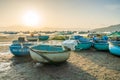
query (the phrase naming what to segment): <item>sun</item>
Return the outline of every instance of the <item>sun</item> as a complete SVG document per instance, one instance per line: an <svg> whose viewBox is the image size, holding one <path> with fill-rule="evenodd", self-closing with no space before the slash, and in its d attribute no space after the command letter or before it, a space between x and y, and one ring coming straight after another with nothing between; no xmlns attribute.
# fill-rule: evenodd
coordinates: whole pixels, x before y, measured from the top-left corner
<svg viewBox="0 0 120 80"><path fill-rule="evenodd" d="M23 21L24 25L29 26L33 26L31 27L37 26L41 23L41 19L40 14L39 16L36 12L32 11L30 11L26 12L23 16Z"/></svg>

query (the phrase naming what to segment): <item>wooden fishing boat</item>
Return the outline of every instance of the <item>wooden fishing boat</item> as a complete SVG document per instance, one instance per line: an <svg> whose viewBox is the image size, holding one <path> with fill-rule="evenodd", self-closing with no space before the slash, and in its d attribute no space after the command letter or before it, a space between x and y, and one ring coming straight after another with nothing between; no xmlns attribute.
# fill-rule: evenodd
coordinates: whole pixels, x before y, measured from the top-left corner
<svg viewBox="0 0 120 80"><path fill-rule="evenodd" d="M92 41L91 43L90 40L87 38L83 38L85 37L77 35L73 37L75 38L73 39L77 40L78 43L75 47L76 52L77 51L82 50L90 49L92 45Z"/></svg>
<svg viewBox="0 0 120 80"><path fill-rule="evenodd" d="M28 47L34 44L32 43L26 42L24 37L19 37L18 40L13 40L11 45L9 47L10 50L13 55L18 56L26 56L30 54L29 49Z"/></svg>
<svg viewBox="0 0 120 80"><path fill-rule="evenodd" d="M84 36L74 35L76 36L71 36L70 40L67 40L63 42L63 45L66 46L66 47L72 49L70 50L78 51L88 49L90 49L92 45L92 41L91 43L89 39L82 37Z"/></svg>
<svg viewBox="0 0 120 80"><path fill-rule="evenodd" d="M37 38L40 40L48 40L49 36L45 35L42 35Z"/></svg>
<svg viewBox="0 0 120 80"><path fill-rule="evenodd" d="M109 50L111 54L115 55L120 56L120 41L112 41L110 42L109 43Z"/></svg>
<svg viewBox="0 0 120 80"><path fill-rule="evenodd" d="M38 36L26 36L27 41L37 41L38 40Z"/></svg>
<svg viewBox="0 0 120 80"><path fill-rule="evenodd" d="M92 45L92 42L78 42L78 43L75 47L75 51L83 50L90 49Z"/></svg>
<svg viewBox="0 0 120 80"><path fill-rule="evenodd" d="M105 40L97 40L97 41L93 43L94 48L97 50L104 50L102 51L106 50L109 50L109 45L107 41Z"/></svg>
<svg viewBox="0 0 120 80"><path fill-rule="evenodd" d="M70 56L70 52L66 49L60 45L46 45L38 44L40 45L32 46L30 49L30 54L33 60L43 63L57 63L66 61L69 57Z"/></svg>
<svg viewBox="0 0 120 80"><path fill-rule="evenodd" d="M9 47L10 50L13 55L18 56L26 56L30 54L29 49L28 47L34 44L25 42L22 44L17 41L17 40L13 42Z"/></svg>

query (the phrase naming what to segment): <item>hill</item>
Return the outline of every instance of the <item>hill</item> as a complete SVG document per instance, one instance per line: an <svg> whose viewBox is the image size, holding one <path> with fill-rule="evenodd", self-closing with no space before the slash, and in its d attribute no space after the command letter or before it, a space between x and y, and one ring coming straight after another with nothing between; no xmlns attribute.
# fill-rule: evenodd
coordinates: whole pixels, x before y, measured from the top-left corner
<svg viewBox="0 0 120 80"><path fill-rule="evenodd" d="M112 25L107 27L94 29L91 31L102 32L109 32L120 31L120 24L116 24L118 25Z"/></svg>

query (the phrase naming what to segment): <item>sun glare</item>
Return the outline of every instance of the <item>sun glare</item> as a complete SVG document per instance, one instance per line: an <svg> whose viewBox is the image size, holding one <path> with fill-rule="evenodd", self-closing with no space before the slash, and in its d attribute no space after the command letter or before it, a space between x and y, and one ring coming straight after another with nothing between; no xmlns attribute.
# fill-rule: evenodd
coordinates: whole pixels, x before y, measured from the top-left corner
<svg viewBox="0 0 120 80"><path fill-rule="evenodd" d="M32 11L28 11L30 12L26 12L23 17L23 21L24 25L29 26L33 26L31 27L38 26L41 22L41 20L40 15L39 15L36 13Z"/></svg>

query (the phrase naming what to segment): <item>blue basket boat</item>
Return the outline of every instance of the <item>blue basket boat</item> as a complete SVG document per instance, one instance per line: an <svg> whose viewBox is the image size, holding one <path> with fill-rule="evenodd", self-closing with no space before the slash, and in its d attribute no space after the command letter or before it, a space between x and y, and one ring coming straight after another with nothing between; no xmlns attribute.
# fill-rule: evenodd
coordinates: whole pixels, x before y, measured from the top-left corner
<svg viewBox="0 0 120 80"><path fill-rule="evenodd" d="M75 48L76 51L83 50L90 49L92 45L92 41L91 43L89 39L85 38L82 36L77 35L73 37L75 38L74 39L78 41L77 47L76 45Z"/></svg>
<svg viewBox="0 0 120 80"><path fill-rule="evenodd" d="M75 51L83 50L90 49L92 45L92 42L82 42L78 43L75 47Z"/></svg>
<svg viewBox="0 0 120 80"><path fill-rule="evenodd" d="M15 41L17 42L14 41L12 45L9 46L9 48L12 54L16 56L26 56L30 54L29 49L28 47L34 44L30 43L23 43L23 44L22 46L19 42Z"/></svg>
<svg viewBox="0 0 120 80"><path fill-rule="evenodd" d="M90 42L90 39L82 37L84 36L77 35L75 35L71 37L71 39L76 41L77 43L75 46L75 51L86 50L86 49L90 49L92 45L92 42Z"/></svg>
<svg viewBox="0 0 120 80"><path fill-rule="evenodd" d="M38 39L41 40L48 40L49 36L39 36Z"/></svg>
<svg viewBox="0 0 120 80"><path fill-rule="evenodd" d="M109 50L109 45L107 41L103 40L99 40L95 42L94 41L93 45L96 50L103 50L101 51Z"/></svg>
<svg viewBox="0 0 120 80"><path fill-rule="evenodd" d="M33 60L43 63L57 63L66 61L69 57L70 53L69 51L60 45L46 45L40 44L38 45L32 46L30 49L30 54Z"/></svg>
<svg viewBox="0 0 120 80"><path fill-rule="evenodd" d="M109 50L111 54L115 55L120 56L120 41L112 41L110 42L109 43Z"/></svg>

